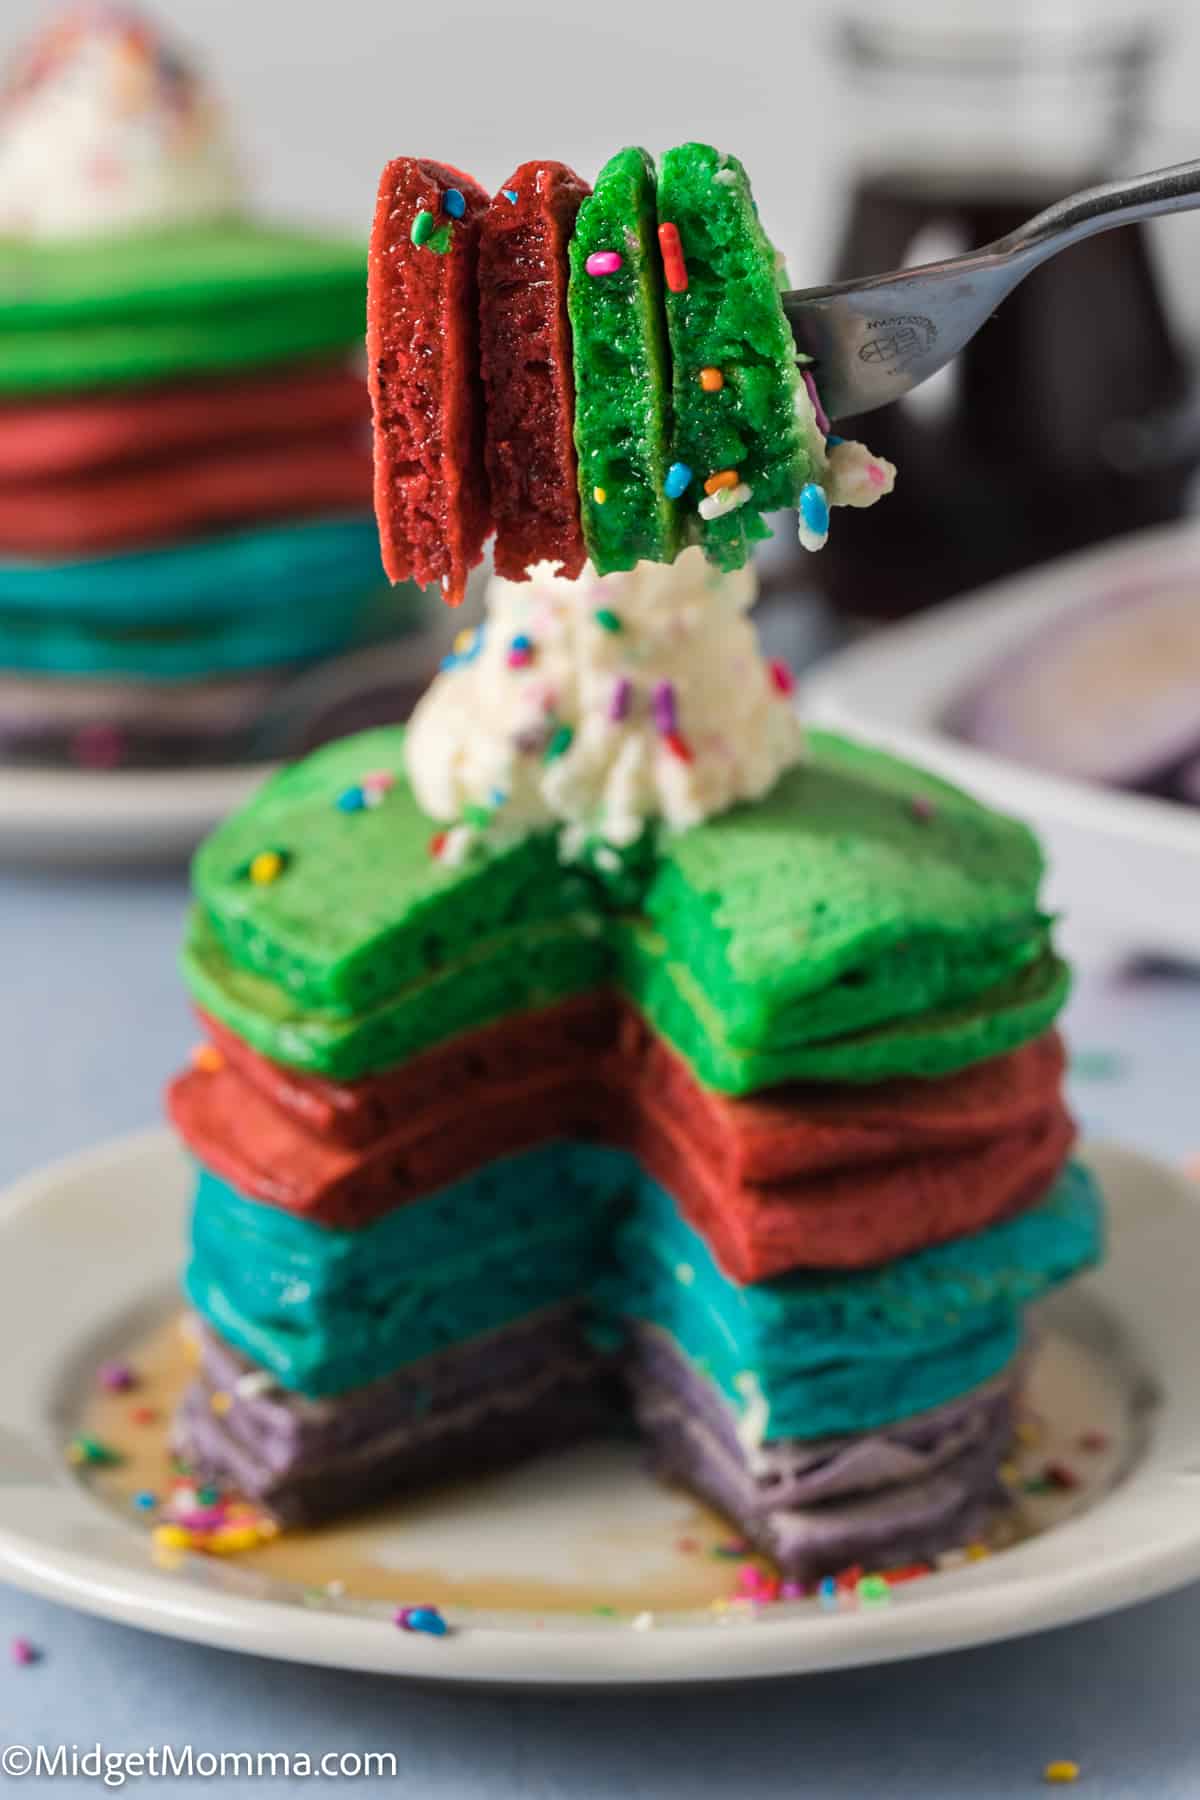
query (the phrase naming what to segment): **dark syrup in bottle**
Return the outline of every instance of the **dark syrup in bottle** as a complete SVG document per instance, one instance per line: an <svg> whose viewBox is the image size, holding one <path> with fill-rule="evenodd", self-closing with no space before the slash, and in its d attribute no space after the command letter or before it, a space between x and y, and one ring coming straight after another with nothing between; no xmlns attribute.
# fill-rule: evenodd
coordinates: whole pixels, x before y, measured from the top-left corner
<svg viewBox="0 0 1200 1800"><path fill-rule="evenodd" d="M1131 427L1180 407L1188 390L1187 370L1170 331L1145 229L1130 225L1073 246L1026 278L959 357L940 405L929 408L912 399L835 426L842 436L860 437L899 466L895 493L847 528L840 518L812 572L839 611L882 619L901 615L1104 538L1175 518L1183 511L1192 466L1190 458L1134 467L1125 453ZM989 243L1025 221L1062 194L981 180L977 174L970 189L956 193L928 176L872 175L855 188L836 260L835 279L881 272L904 265L917 239L946 234L965 247Z"/></svg>

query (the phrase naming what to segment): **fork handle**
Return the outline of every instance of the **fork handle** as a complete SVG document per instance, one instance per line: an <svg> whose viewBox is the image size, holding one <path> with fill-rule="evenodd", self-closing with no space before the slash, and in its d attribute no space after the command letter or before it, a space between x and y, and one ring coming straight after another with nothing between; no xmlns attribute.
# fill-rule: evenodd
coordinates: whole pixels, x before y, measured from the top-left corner
<svg viewBox="0 0 1200 1800"><path fill-rule="evenodd" d="M1012 232L987 247L989 251L1018 259L1030 268L1073 243L1110 228L1200 206L1200 160L1192 160L1125 179L1115 180L1080 191L1055 203Z"/></svg>

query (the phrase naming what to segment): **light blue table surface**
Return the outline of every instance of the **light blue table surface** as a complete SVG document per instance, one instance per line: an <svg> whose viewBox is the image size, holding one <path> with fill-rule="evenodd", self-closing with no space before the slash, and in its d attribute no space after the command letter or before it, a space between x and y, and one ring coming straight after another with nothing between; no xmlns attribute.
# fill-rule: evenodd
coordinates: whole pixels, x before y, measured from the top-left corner
<svg viewBox="0 0 1200 1800"><path fill-rule="evenodd" d="M346 1784L355 1792L564 1800L684 1800L710 1792L751 1800L801 1796L937 1796L967 1800L1040 1793L1042 1764L1060 1756L1083 1764L1080 1799L1200 1796L1200 1708L1196 1705L1200 1586L1099 1622L1000 1646L900 1666L711 1692L552 1698L457 1694L267 1662L151 1637L0 1588L0 1743L133 1749L166 1743L203 1750L395 1751L398 1776ZM29 876L0 873L0 1181L52 1158L155 1119L159 1086L195 1038L173 970L185 894L179 876ZM1084 1123L1175 1161L1200 1148L1200 981L1162 972L1082 981L1069 1019L1081 1061L1074 1092ZM7 1646L22 1634L45 1653L36 1667L14 1666ZM54 1793L99 1790L95 1780L52 1781ZM237 1781L189 1784L186 1791L246 1791ZM301 1789L306 1783L264 1781L262 1791ZM184 1792L184 1783L169 1779L144 1787Z"/></svg>

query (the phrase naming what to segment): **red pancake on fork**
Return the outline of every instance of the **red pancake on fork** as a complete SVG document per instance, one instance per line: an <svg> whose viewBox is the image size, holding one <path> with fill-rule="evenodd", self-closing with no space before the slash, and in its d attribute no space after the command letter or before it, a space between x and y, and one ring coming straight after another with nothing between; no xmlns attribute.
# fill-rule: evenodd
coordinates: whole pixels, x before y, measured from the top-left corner
<svg viewBox="0 0 1200 1800"><path fill-rule="evenodd" d="M586 557L581 525L573 428L574 408L571 337L567 313L568 247L578 209L591 190L571 169L555 161L531 161L520 166L494 197L481 223L479 258L481 366L486 395L486 459L496 526L495 567L500 576L524 580L532 563L555 562L565 578L578 577Z"/></svg>
<svg viewBox="0 0 1200 1800"><path fill-rule="evenodd" d="M448 604L460 603L469 571L479 562L492 523L484 456L483 394L478 372L478 305L477 262L479 223L489 203L486 193L469 175L431 160L402 157L389 162L381 178L370 246L367 342L375 443L375 503L385 570L393 581L438 582Z"/></svg>

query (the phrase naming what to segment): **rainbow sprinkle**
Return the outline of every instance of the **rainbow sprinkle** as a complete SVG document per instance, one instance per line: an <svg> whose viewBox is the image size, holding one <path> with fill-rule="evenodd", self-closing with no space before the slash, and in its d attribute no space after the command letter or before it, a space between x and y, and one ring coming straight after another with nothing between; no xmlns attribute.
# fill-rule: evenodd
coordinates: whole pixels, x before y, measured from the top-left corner
<svg viewBox="0 0 1200 1800"><path fill-rule="evenodd" d="M671 222L664 222L658 226L658 236L666 285L671 292L678 293L687 291L689 283L688 273L682 245L677 225Z"/></svg>
<svg viewBox="0 0 1200 1800"><path fill-rule="evenodd" d="M394 1624L404 1631L441 1638L449 1634L449 1625L436 1606L401 1606L394 1615Z"/></svg>
<svg viewBox="0 0 1200 1800"><path fill-rule="evenodd" d="M618 723L622 722L627 718L632 704L633 684L629 676L620 676L615 683L610 700L608 711L609 722Z"/></svg>
<svg viewBox="0 0 1200 1800"><path fill-rule="evenodd" d="M678 715L675 689L673 683L665 680L655 684L651 698L652 715L656 726L660 733L666 736L676 732L678 728Z"/></svg>

